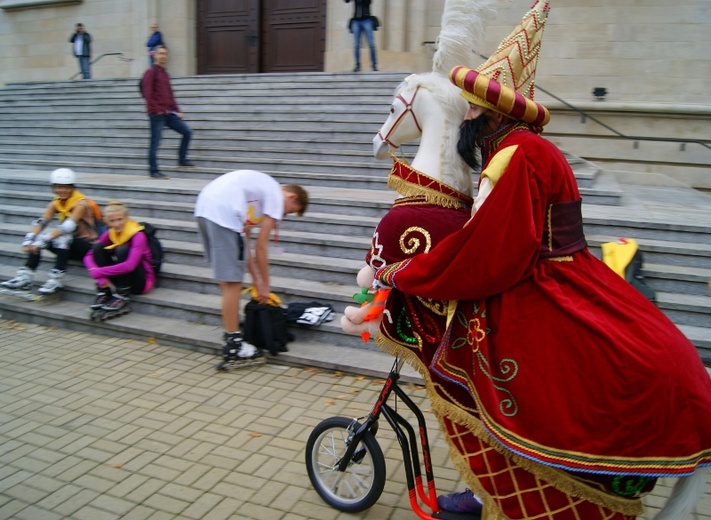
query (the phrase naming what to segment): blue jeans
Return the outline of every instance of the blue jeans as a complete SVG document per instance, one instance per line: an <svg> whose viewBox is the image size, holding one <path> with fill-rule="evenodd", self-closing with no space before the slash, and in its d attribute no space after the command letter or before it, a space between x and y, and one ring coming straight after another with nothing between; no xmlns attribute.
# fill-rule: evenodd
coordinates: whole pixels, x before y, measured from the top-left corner
<svg viewBox="0 0 711 520"><path fill-rule="evenodd" d="M361 20L353 20L351 24L351 29L354 36L354 47L356 70L361 70L360 51L361 36L364 32L370 49L371 62L373 70L377 70L377 61L374 40L372 19L369 18Z"/></svg>
<svg viewBox="0 0 711 520"><path fill-rule="evenodd" d="M150 173L159 173L157 161L157 153L162 136L163 127L167 127L181 134L182 138L179 150L179 163L186 161L188 148L192 133L191 129L188 126L182 119L175 114L150 114L150 121L151 135L149 153L149 157Z"/></svg>
<svg viewBox="0 0 711 520"><path fill-rule="evenodd" d="M90 58L87 56L77 56L79 62L80 70L84 79L91 79L90 64Z"/></svg>

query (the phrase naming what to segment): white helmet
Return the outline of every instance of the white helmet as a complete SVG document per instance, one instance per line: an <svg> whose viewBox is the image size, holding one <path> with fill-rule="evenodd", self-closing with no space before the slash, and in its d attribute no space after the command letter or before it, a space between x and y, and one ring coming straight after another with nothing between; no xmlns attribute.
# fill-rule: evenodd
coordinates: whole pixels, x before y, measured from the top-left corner
<svg viewBox="0 0 711 520"><path fill-rule="evenodd" d="M53 171L50 176L50 184L53 185L57 184L64 185L74 185L76 180L76 175L72 169L66 168L60 168Z"/></svg>

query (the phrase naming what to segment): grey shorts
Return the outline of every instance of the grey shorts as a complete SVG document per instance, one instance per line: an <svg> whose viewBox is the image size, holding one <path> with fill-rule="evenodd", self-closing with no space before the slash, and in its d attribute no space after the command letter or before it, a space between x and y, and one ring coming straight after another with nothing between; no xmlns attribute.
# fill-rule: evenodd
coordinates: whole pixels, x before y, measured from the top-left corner
<svg viewBox="0 0 711 520"><path fill-rule="evenodd" d="M244 241L242 234L218 225L211 221L201 217L196 217L207 260L212 264L215 280L219 282L242 282L245 274L245 264Z"/></svg>

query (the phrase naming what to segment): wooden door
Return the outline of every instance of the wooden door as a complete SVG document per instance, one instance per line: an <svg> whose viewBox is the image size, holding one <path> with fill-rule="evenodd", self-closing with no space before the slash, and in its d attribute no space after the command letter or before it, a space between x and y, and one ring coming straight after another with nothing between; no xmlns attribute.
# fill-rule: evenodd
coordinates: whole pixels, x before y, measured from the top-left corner
<svg viewBox="0 0 711 520"><path fill-rule="evenodd" d="M198 74L246 73L259 71L259 0L198 0Z"/></svg>
<svg viewBox="0 0 711 520"><path fill-rule="evenodd" d="M262 5L262 72L323 71L324 63L326 23L326 0L263 0Z"/></svg>
<svg viewBox="0 0 711 520"><path fill-rule="evenodd" d="M324 66L326 22L326 0L197 0L198 74L316 71L322 71Z"/></svg>

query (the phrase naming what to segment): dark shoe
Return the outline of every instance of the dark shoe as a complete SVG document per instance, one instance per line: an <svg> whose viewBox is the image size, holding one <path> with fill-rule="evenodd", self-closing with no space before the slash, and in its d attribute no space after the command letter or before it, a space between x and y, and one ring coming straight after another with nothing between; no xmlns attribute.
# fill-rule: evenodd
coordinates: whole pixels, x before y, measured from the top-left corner
<svg viewBox="0 0 711 520"><path fill-rule="evenodd" d="M192 161L186 160L184 161L179 162L179 166L182 167L194 167L195 165Z"/></svg>
<svg viewBox="0 0 711 520"><path fill-rule="evenodd" d="M354 73L360 72L361 70L360 66L356 66L353 70Z"/></svg>
<svg viewBox="0 0 711 520"><path fill-rule="evenodd" d="M475 496L471 490L467 489L463 492L453 493L446 495L441 495L437 497L438 505L442 510L454 513L481 514L483 507L482 502Z"/></svg>
<svg viewBox="0 0 711 520"><path fill-rule="evenodd" d="M160 172L152 172L154 173L150 173L150 177L156 179L169 179L170 177Z"/></svg>
<svg viewBox="0 0 711 520"><path fill-rule="evenodd" d="M372 69L374 71L378 71L378 70L377 66L373 66Z"/></svg>

